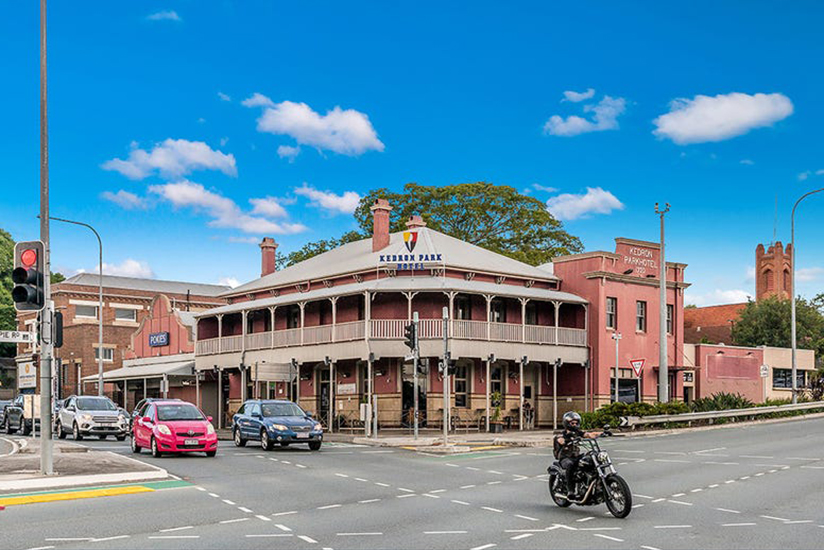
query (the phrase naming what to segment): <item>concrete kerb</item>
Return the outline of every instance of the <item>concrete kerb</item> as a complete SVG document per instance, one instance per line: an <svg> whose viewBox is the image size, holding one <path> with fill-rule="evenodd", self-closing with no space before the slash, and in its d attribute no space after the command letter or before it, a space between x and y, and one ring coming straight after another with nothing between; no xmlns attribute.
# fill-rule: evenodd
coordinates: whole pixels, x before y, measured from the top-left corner
<svg viewBox="0 0 824 550"><path fill-rule="evenodd" d="M112 474L87 475L77 476L54 476L13 480L0 480L0 492L12 492L26 490L41 490L56 489L89 485L109 484L167 479L169 475L165 469L158 468L154 471L138 472L128 472Z"/></svg>

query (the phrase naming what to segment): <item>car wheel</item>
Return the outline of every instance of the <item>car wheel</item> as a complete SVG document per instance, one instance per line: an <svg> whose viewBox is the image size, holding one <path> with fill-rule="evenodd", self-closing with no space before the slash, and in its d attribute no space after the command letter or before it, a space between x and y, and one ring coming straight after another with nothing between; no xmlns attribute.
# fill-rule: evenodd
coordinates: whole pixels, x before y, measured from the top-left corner
<svg viewBox="0 0 824 550"><path fill-rule="evenodd" d="M8 417L5 421L5 432L8 434L14 434L16 431L16 429L12 429Z"/></svg>
<svg viewBox="0 0 824 550"><path fill-rule="evenodd" d="M99 440L105 440L107 439L107 435L98 435Z"/></svg>
<svg viewBox="0 0 824 550"><path fill-rule="evenodd" d="M280 442L281 447L287 447L289 446L289 442L285 441L281 441L283 442Z"/></svg>
<svg viewBox="0 0 824 550"><path fill-rule="evenodd" d="M234 444L238 447L244 447L246 444L246 439L242 437L239 427L235 427L233 436Z"/></svg>
<svg viewBox="0 0 824 550"><path fill-rule="evenodd" d="M117 441L121 441L121 442L125 440L126 436L124 433L123 435L119 435L115 436Z"/></svg>
<svg viewBox="0 0 824 550"><path fill-rule="evenodd" d="M206 453L205 453L207 457L215 457L217 451L215 450L211 451L206 451Z"/></svg>
<svg viewBox="0 0 824 550"><path fill-rule="evenodd" d="M158 445L156 440L153 436L150 443L151 447L151 452L153 457L155 458L159 458L163 455L162 454L159 450Z"/></svg>
<svg viewBox="0 0 824 550"><path fill-rule="evenodd" d="M73 428L73 436L76 441L78 441L83 440L83 436L80 432L77 423L74 423Z"/></svg>
<svg viewBox="0 0 824 550"><path fill-rule="evenodd" d="M316 451L320 450L322 442L318 441L314 441L309 443L309 449L312 451Z"/></svg>
<svg viewBox="0 0 824 550"><path fill-rule="evenodd" d="M261 442L261 447L265 450L269 451L273 449L273 444L269 436L268 432L265 428L261 430L260 440Z"/></svg>
<svg viewBox="0 0 824 550"><path fill-rule="evenodd" d="M64 439L66 438L66 434L60 421L58 421L56 425L56 430L55 430L59 439Z"/></svg>
<svg viewBox="0 0 824 550"><path fill-rule="evenodd" d="M131 449L133 453L138 454L141 452L141 448L136 442L136 438L133 436L131 439L131 444L130 442Z"/></svg>

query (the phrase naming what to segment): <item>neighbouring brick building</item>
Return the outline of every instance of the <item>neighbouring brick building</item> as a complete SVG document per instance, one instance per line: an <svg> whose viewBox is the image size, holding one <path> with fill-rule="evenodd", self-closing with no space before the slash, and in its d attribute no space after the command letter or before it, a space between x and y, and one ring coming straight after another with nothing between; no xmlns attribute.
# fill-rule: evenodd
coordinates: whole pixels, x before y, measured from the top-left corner
<svg viewBox="0 0 824 550"><path fill-rule="evenodd" d="M219 295L229 290L227 286L103 275L103 344L102 348L104 372L122 368L125 353L132 343L133 335L150 312L150 306L158 295L165 296L173 310L192 313L225 304ZM90 273L81 273L52 286L52 296L56 311L62 312L64 321L64 346L55 350L55 357L59 359L59 392L61 397L79 393L97 393L96 382L83 384L81 379L98 374L97 356L99 347L98 325L99 305L99 275ZM18 329L29 331L36 320L35 314L20 312L18 316ZM37 348L29 345L19 345L17 363L31 360ZM106 384L103 391L112 397L122 397L113 393L119 390L115 384Z"/></svg>

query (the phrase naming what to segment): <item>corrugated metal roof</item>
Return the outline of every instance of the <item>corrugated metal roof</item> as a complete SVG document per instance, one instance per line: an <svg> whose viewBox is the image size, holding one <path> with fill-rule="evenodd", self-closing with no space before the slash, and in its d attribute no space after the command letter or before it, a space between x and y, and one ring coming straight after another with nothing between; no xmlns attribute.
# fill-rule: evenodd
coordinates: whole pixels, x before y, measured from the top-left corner
<svg viewBox="0 0 824 550"><path fill-rule="evenodd" d="M576 295L565 292L530 287L472 281L454 278L424 276L420 277L390 277L335 287L319 289L303 293L295 293L282 296L242 302L214 308L194 314L197 319L223 313L231 313L254 309L261 309L269 306L289 304L310 300L318 300L335 296L356 294L366 291L378 292L425 291L435 292L452 291L493 295L503 297L522 297L548 301L559 301L567 303L587 304L586 300Z"/></svg>
<svg viewBox="0 0 824 550"><path fill-rule="evenodd" d="M184 295L189 291L192 295L216 297L230 290L230 286L164 280L115 276L103 274L103 288L112 288ZM56 287L67 284L98 287L100 279L98 274L92 273L80 273L56 285Z"/></svg>
<svg viewBox="0 0 824 550"><path fill-rule="evenodd" d="M104 372L103 377L107 381L129 379L158 378L164 375L194 375L194 360L185 361L164 363L119 368L110 371ZM87 376L82 378L83 381L96 381L98 378L98 374Z"/></svg>
<svg viewBox="0 0 824 550"><path fill-rule="evenodd" d="M382 265L379 257L409 255L403 236L405 231L390 234L390 245L378 252L372 252L372 238L347 244L235 288L223 294L229 296L313 280L322 280L349 273L362 272ZM430 261L426 266L453 268L470 271L491 273L543 280L558 280L551 273L505 256L465 242L440 232L425 227L416 230L419 235L412 254L417 258L422 255L434 256L440 254L442 262Z"/></svg>

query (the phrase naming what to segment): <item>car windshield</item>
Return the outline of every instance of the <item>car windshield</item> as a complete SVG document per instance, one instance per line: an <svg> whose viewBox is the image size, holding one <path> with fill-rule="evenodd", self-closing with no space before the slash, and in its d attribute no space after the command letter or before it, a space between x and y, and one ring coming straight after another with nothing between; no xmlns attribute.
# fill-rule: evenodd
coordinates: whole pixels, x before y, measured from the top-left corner
<svg viewBox="0 0 824 550"><path fill-rule="evenodd" d="M81 397L76 400L76 409L81 410L108 411L115 411L116 408L113 402L106 398L94 397Z"/></svg>
<svg viewBox="0 0 824 550"><path fill-rule="evenodd" d="M189 404L182 404L180 405L164 405L158 406L157 418L161 421L192 421L203 420L205 419L202 413L195 407Z"/></svg>
<svg viewBox="0 0 824 550"><path fill-rule="evenodd" d="M304 416L305 414L303 410L294 403L266 403L262 405L262 414L264 417L287 416Z"/></svg>

